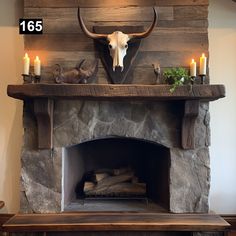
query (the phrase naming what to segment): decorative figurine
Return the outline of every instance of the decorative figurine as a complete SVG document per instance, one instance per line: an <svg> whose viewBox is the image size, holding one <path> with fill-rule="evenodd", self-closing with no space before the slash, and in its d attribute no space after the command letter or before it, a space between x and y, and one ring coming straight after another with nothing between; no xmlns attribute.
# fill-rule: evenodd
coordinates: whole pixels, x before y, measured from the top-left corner
<svg viewBox="0 0 236 236"><path fill-rule="evenodd" d="M56 64L53 72L53 76L55 80L56 83L61 83L80 84L86 84L94 80L98 71L98 60L95 60L91 63L89 68L84 68L83 65L84 65L86 61L85 59L78 63L74 69L71 70L64 73L62 67L58 64Z"/></svg>
<svg viewBox="0 0 236 236"><path fill-rule="evenodd" d="M160 64L158 63L153 63L152 65L154 69L154 72L156 76L156 80L155 84L161 84L161 71Z"/></svg>

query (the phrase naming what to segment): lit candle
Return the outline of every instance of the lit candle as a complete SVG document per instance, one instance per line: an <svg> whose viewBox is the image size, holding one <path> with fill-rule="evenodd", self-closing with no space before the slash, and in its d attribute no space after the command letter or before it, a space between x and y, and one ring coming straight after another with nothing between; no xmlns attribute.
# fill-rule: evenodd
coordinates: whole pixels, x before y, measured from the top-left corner
<svg viewBox="0 0 236 236"><path fill-rule="evenodd" d="M193 58L190 64L190 76L192 77L196 77L196 63L194 59Z"/></svg>
<svg viewBox="0 0 236 236"><path fill-rule="evenodd" d="M38 56L37 55L34 61L34 73L36 76L40 76L41 72L41 63Z"/></svg>
<svg viewBox="0 0 236 236"><path fill-rule="evenodd" d="M202 75L206 75L207 63L207 59L204 53L203 53L201 57L200 58L200 65L199 74Z"/></svg>
<svg viewBox="0 0 236 236"><path fill-rule="evenodd" d="M25 53L25 55L23 59L23 66L24 64L23 73L25 75L29 75L30 63L30 58L29 58L27 53Z"/></svg>

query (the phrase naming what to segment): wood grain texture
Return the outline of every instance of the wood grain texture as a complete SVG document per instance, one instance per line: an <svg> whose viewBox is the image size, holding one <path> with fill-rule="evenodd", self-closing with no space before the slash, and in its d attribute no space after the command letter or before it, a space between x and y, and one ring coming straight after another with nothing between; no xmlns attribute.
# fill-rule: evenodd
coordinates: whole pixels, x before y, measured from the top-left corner
<svg viewBox="0 0 236 236"><path fill-rule="evenodd" d="M231 231L235 231L236 233L236 215L231 215L227 214L229 215L221 215L222 219L223 217L225 221L226 220L231 226L230 229Z"/></svg>
<svg viewBox="0 0 236 236"><path fill-rule="evenodd" d="M3 230L2 225L7 222L10 218L14 216L13 214L0 214L0 236L2 231L3 233Z"/></svg>
<svg viewBox="0 0 236 236"><path fill-rule="evenodd" d="M160 31L144 40L143 38L140 50L140 52L148 52L146 51L154 52L165 52L174 51L177 49L182 52L194 50L196 47L200 51L208 51L208 33L197 33L198 37L196 37L196 33L190 33L186 31L178 32L164 31ZM27 51L34 50L61 51L59 50L76 52L77 51L94 51L94 45L93 40L89 39L83 34L44 34L42 35L31 35L25 36L25 48ZM185 37L182 37L184 33Z"/></svg>
<svg viewBox="0 0 236 236"><path fill-rule="evenodd" d="M108 100L117 99L136 99L143 100L147 99L154 100L198 100L211 101L216 100L225 96L225 89L224 85L194 85L191 90L190 86L184 86L178 87L172 94L170 91L171 86L165 85L102 85L92 84L82 85L44 84L26 84L24 85L8 85L8 91L7 89L8 96L19 99L42 98L50 98L54 99L57 98L70 99L74 98L79 99L104 99Z"/></svg>
<svg viewBox="0 0 236 236"><path fill-rule="evenodd" d="M208 25L208 0L150 0L146 1L138 0L105 1L89 0L54 0L50 1L42 0L25 0L25 18L43 18L44 24L44 34L36 36L31 35L25 36L25 50L33 57L37 54L42 58L43 66L48 69L42 71L43 78L49 78L50 73L49 68L55 64L59 63L66 68L73 68L78 61L82 59L89 59L99 58L98 54L94 48L94 44L93 40L87 38L81 30L77 18L77 10L78 4L85 8L80 11L87 27L92 30L94 26L144 26L146 29L152 21L153 17L151 6L156 5L158 16L158 23L151 35L147 38L143 40L137 56L133 63L132 67L133 73L130 73L128 83L147 84L151 84L150 76L152 68L152 64L158 62L162 68L171 67L184 67L188 68L192 58L198 59L203 52L208 55L208 33L207 29ZM108 77L100 62L97 83L108 83ZM51 80L45 79L44 82L52 82Z"/></svg>
<svg viewBox="0 0 236 236"><path fill-rule="evenodd" d="M61 214L36 214L16 215L3 225L4 230L8 232L24 232L35 231L39 232L48 231L119 231L223 231L229 227L229 224L220 217L216 215L200 214L180 214L148 213L76 213L72 214L63 213Z"/></svg>
<svg viewBox="0 0 236 236"><path fill-rule="evenodd" d="M182 148L187 150L190 149L194 149L195 147L195 141L194 143L195 137L195 131L194 133L195 122L199 114L199 100L194 100L196 101L190 100L189 100L185 102L184 109L184 115L182 121Z"/></svg>
<svg viewBox="0 0 236 236"><path fill-rule="evenodd" d="M54 102L53 100L42 98L44 99L35 99L34 102L34 113L36 117L38 128L38 148L41 149L52 149L53 147L53 112Z"/></svg>
<svg viewBox="0 0 236 236"><path fill-rule="evenodd" d="M51 1L43 0L26 0L24 1L25 7L64 7L73 8L78 6L83 7L111 7L132 6L151 6L155 5L159 6L180 5L209 5L209 1L207 0L184 0L180 1L172 0L145 0L147 1L139 0L122 0L118 1L106 0L101 1L93 0L66 0L68 1L60 0L49 0Z"/></svg>

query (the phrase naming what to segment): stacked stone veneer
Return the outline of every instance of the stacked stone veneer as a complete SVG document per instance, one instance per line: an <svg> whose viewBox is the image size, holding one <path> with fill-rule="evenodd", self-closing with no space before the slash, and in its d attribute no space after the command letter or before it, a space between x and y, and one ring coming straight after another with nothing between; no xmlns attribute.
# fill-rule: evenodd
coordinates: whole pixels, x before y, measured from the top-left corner
<svg viewBox="0 0 236 236"><path fill-rule="evenodd" d="M196 139L195 137L196 147L194 150L183 150L180 145L181 135L181 127L182 115L180 103L149 102L75 101L55 100L54 117L54 150L39 150L37 147L37 126L35 118L31 111L31 104L25 103L24 107L24 142L21 159L22 163L21 180L21 212L37 212L41 213L61 211L61 200L62 160L62 153L63 147L79 143L96 138L114 135L124 137L133 137L153 141L170 148L171 157L170 176L170 208L171 212L208 212L208 201L210 174L208 145L209 143L209 119L208 104L201 104L199 118L198 116L195 128Z"/></svg>

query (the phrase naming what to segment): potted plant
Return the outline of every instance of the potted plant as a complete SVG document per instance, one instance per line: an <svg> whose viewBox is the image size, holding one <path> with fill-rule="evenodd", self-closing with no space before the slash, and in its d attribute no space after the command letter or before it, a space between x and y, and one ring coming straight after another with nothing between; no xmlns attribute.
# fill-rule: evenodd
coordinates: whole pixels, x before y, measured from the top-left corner
<svg viewBox="0 0 236 236"><path fill-rule="evenodd" d="M173 93L176 89L178 87L185 84L191 84L191 78L188 73L188 71L184 68L179 67L177 68L165 69L163 73L163 76L166 83L172 85L170 92L172 92Z"/></svg>

